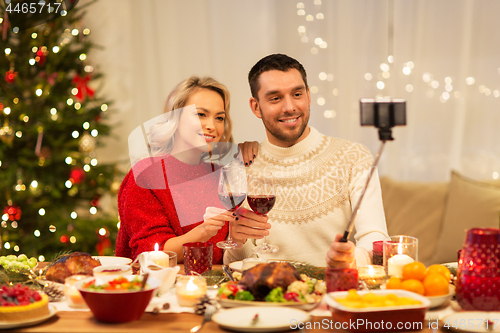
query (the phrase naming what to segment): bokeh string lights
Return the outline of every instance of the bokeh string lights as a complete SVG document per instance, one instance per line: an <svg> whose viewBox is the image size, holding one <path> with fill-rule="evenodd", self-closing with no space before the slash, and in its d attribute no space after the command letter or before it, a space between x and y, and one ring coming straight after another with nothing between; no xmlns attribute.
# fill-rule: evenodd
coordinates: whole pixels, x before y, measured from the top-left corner
<svg viewBox="0 0 500 333"><path fill-rule="evenodd" d="M377 92L375 97L383 97L389 95L388 88L390 87L389 80L395 80L404 87L404 91L409 94L417 92L415 85L416 79L421 78L428 88L424 91L424 96L429 99L438 98L441 103L445 103L452 99L463 99L465 93L458 91L456 87L461 86L465 83L467 87L476 88L475 92L489 98L500 98L500 90L491 88L484 84L478 83L473 76L454 78L452 74L439 77L424 69L418 68L418 64L411 60L404 62L395 62L394 53L394 1L388 2L387 43L388 47L387 54L387 62L380 63L380 67L363 74L363 79L374 87ZM299 25L297 30L300 41L307 47L311 55L316 56L324 52L333 52L329 46L326 37L318 34L317 25L325 25L326 21L333 19L328 14L324 8L321 0L296 2L296 13L299 18ZM340 93L338 87L331 88L334 81L335 73L329 73L325 68L312 75L312 78L318 78L318 83L310 86L312 97L312 102L319 106L325 118L335 118L337 113L333 107L333 100L325 96L313 97L321 91L331 91L334 97L338 97ZM419 87L418 94L423 93ZM498 71L500 75L500 67Z"/></svg>

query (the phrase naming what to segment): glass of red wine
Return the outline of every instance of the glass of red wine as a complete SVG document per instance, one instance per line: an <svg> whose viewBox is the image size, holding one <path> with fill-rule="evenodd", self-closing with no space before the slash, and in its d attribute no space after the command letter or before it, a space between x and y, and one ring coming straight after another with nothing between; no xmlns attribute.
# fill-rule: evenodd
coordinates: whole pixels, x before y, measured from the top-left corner
<svg viewBox="0 0 500 333"><path fill-rule="evenodd" d="M250 207L257 215L267 215L274 206L276 200L276 196L274 186L274 178L272 172L264 170L265 171L254 171L249 173L248 178L248 191L247 200ZM280 250L278 246L268 244L265 236L262 244L253 248L253 252L257 254L265 254L274 253Z"/></svg>
<svg viewBox="0 0 500 333"><path fill-rule="evenodd" d="M220 168L220 173L218 187L218 196L223 206L229 211L233 211L240 207L246 197L247 185L245 167L239 163L231 163ZM242 245L233 241L231 237L231 226L229 223L229 234L227 240L216 243L216 246L223 249L233 249L242 247Z"/></svg>

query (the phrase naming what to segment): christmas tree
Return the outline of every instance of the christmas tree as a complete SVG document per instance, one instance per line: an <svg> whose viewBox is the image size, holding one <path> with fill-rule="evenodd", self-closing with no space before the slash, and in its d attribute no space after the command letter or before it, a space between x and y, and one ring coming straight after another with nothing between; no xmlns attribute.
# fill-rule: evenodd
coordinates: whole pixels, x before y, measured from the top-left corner
<svg viewBox="0 0 500 333"><path fill-rule="evenodd" d="M95 148L102 145L102 137L110 135L110 127L104 123L111 103L99 97L100 74L92 66L86 56L94 46L89 38L90 31L83 26L84 6L76 6L77 0L52 0L38 1L0 0L0 74L5 77L0 78L0 186L1 255L25 253L43 260L63 251L84 251L93 254L110 255L113 251L113 239L117 236L117 216L107 216L100 208L100 198L112 189L116 191L117 181L116 166L100 164L96 157Z"/></svg>

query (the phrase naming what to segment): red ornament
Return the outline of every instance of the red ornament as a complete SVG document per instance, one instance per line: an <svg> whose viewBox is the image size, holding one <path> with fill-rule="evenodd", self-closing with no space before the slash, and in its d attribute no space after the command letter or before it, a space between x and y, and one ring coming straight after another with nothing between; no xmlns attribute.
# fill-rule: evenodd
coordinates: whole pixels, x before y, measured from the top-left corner
<svg viewBox="0 0 500 333"><path fill-rule="evenodd" d="M93 90L87 85L91 78L89 73L85 77L81 77L77 74L76 74L72 82L72 83L76 85L78 92L75 96L78 100L83 101L84 97L93 98L94 94L94 90Z"/></svg>
<svg viewBox="0 0 500 333"><path fill-rule="evenodd" d="M36 54L38 55L35 57L35 61L41 66L43 66L46 60L46 59L48 52L43 52L42 50L38 50Z"/></svg>
<svg viewBox="0 0 500 333"><path fill-rule="evenodd" d="M67 243L69 241L69 237L66 235L62 235L60 239L61 243Z"/></svg>
<svg viewBox="0 0 500 333"><path fill-rule="evenodd" d="M100 202L99 201L100 197L99 196L95 196L91 202L91 206L95 207L99 207L100 206Z"/></svg>
<svg viewBox="0 0 500 333"><path fill-rule="evenodd" d="M10 84L14 83L15 81L15 79L18 74L18 72L14 72L14 70L10 70L6 72L5 77L5 81Z"/></svg>
<svg viewBox="0 0 500 333"><path fill-rule="evenodd" d="M20 219L22 214L22 211L20 207L15 205L9 205L4 208L3 213L8 215L8 219L11 221L16 221Z"/></svg>
<svg viewBox="0 0 500 333"><path fill-rule="evenodd" d="M78 184L82 182L85 178L85 171L80 167L75 167L71 169L70 176L70 181L74 184Z"/></svg>

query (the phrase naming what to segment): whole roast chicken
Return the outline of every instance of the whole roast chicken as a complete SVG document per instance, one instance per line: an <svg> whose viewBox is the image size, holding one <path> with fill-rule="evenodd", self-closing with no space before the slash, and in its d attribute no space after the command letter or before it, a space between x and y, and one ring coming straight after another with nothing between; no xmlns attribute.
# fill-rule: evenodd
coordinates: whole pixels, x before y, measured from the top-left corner
<svg viewBox="0 0 500 333"><path fill-rule="evenodd" d="M97 266L101 266L100 261L92 258L90 254L81 252L77 252L65 255L60 258L48 267L45 273L46 280L62 283L64 283L65 278L70 276L79 274L86 275L93 275L93 268Z"/></svg>
<svg viewBox="0 0 500 333"><path fill-rule="evenodd" d="M271 262L273 263L259 264L243 272L242 280L238 283L245 286L248 291L250 291L257 301L263 301L265 298L272 289L279 287L285 292L287 288L292 282L300 280L300 275L297 271L291 264L284 262Z"/></svg>

